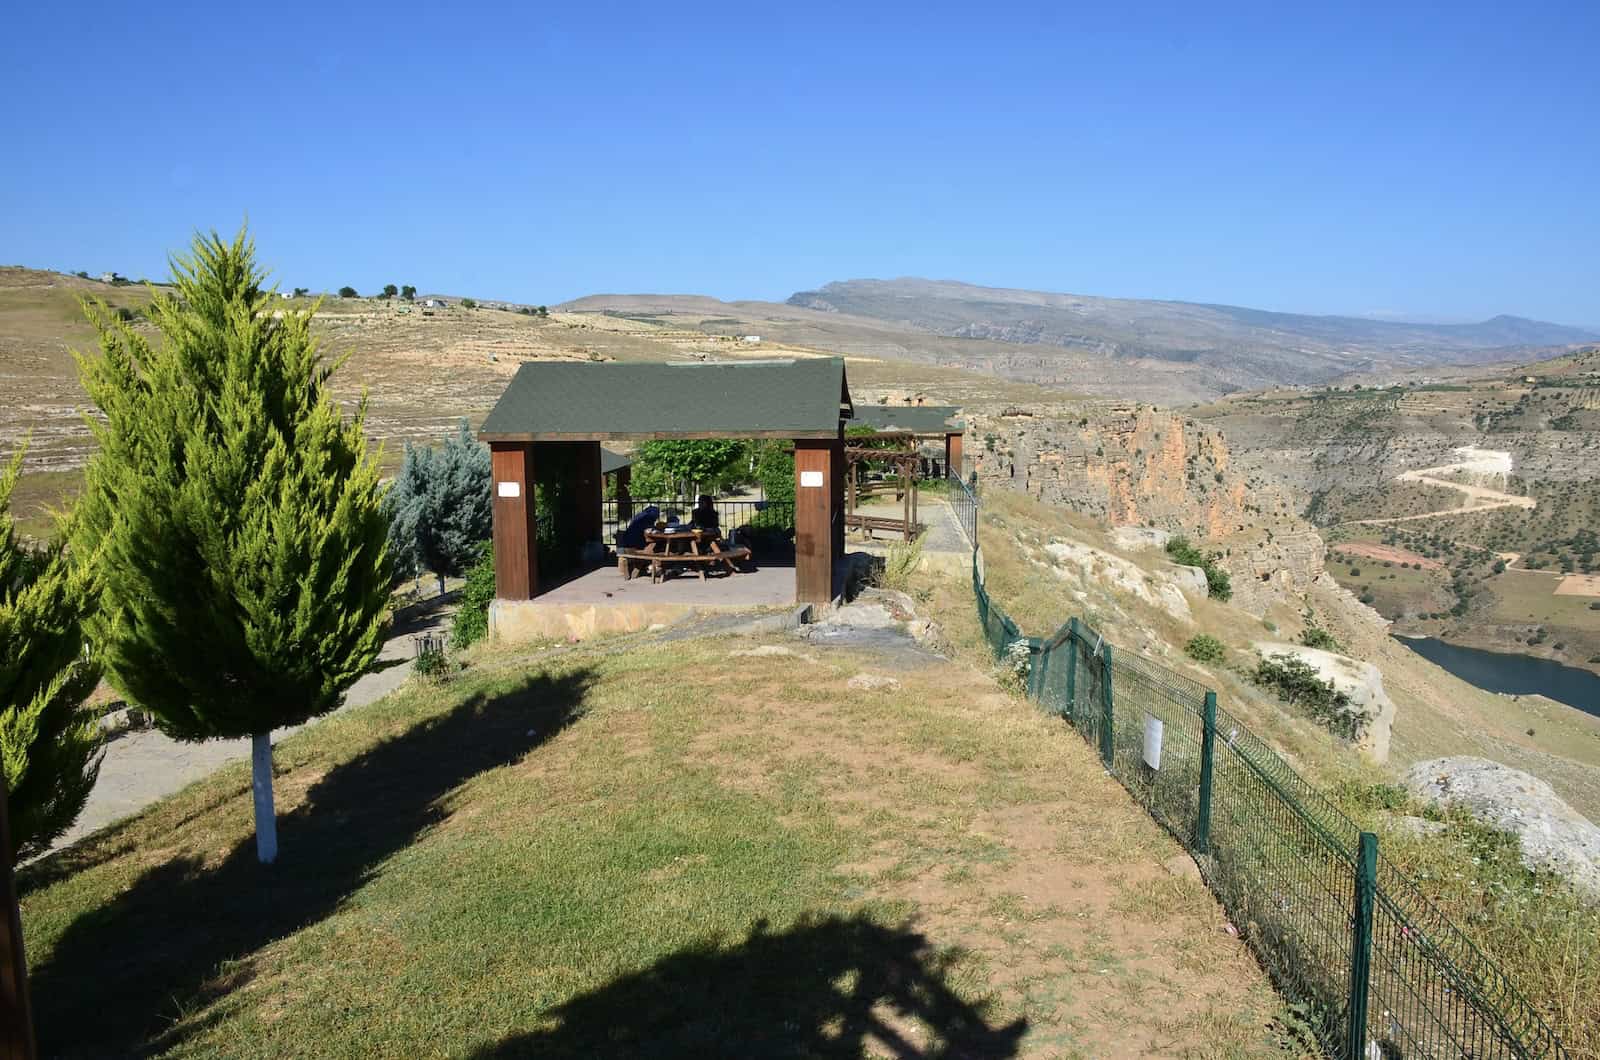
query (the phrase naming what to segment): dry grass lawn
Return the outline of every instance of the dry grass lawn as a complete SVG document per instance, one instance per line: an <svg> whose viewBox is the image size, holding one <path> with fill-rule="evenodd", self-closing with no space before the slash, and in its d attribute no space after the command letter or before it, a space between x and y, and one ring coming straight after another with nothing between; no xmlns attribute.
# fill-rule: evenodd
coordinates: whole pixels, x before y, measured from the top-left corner
<svg viewBox="0 0 1600 1060"><path fill-rule="evenodd" d="M1081 741L962 661L893 666L891 657L780 641L797 654L742 655L750 640L592 645L555 654L485 650L445 684L413 682L392 697L322 723L286 740L277 753L282 860L269 870L253 863L247 772L233 767L22 873L22 905L42 1042L50 1055L294 1055L915 1055L1038 1056L1261 1055L1277 1051L1274 996L1206 890L1161 868L1177 848L1099 767ZM899 686L855 693L846 683L863 670L896 679Z"/></svg>

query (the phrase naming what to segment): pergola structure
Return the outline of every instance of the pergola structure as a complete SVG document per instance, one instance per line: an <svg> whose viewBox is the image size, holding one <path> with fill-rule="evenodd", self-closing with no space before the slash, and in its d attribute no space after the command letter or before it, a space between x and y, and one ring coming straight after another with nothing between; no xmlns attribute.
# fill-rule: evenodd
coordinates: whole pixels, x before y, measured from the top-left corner
<svg viewBox="0 0 1600 1060"><path fill-rule="evenodd" d="M920 442L925 441L944 446L945 478L953 472L958 477L964 472L962 446L966 426L955 418L961 410L954 406L906 405L857 405L852 425L869 426L880 432L903 432L911 434Z"/></svg>
<svg viewBox="0 0 1600 1060"><path fill-rule="evenodd" d="M843 554L844 422L853 412L842 358L816 358L733 362L651 363L530 362L522 364L479 431L492 450L493 534L497 597L509 601L531 600L540 593L535 485L557 483L564 506L556 517L570 520L581 542L602 544L603 442L666 439L767 438L793 439L795 451L795 601L824 603L832 598L834 564Z"/></svg>
<svg viewBox="0 0 1600 1060"><path fill-rule="evenodd" d="M878 529L900 534L908 543L921 531L918 522L918 485L921 459L914 434L902 431L879 431L871 435L847 440L844 451L846 467L846 506L845 523L847 528L863 530L870 536ZM868 464L889 465L895 470L894 488L904 507L902 519L868 515L857 511L858 501L874 489L873 484L862 481L861 469Z"/></svg>

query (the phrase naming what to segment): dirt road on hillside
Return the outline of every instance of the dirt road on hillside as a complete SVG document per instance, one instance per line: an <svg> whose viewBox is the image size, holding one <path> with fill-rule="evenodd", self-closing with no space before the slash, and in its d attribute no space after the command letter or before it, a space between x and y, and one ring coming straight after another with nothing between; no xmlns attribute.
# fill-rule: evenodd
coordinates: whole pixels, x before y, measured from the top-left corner
<svg viewBox="0 0 1600 1060"><path fill-rule="evenodd" d="M1385 525L1513 507L1532 511L1537 503L1534 497L1515 494L1449 477L1453 475L1475 475L1505 479L1512 471L1511 455L1507 452L1479 449L1473 445L1453 450L1461 459L1448 464L1402 472L1395 479L1400 482L1411 482L1453 490L1463 495L1466 501L1460 506L1406 516L1374 518L1348 521L1337 525L1357 525L1370 526Z"/></svg>

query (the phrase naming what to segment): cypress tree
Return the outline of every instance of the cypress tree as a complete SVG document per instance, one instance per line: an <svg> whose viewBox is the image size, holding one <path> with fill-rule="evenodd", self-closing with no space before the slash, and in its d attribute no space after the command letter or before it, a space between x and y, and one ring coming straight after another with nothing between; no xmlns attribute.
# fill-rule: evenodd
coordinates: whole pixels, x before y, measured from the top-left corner
<svg viewBox="0 0 1600 1060"><path fill-rule="evenodd" d="M390 585L379 470L363 439L364 400L347 420L326 389L335 365L324 361L311 334L311 313L274 314L248 235L243 229L230 243L214 234L196 237L191 255L172 259L174 293L153 292L148 315L163 340L153 346L96 304L85 307L100 336L98 356L78 356L83 384L106 418L93 426L100 449L88 467L74 546L96 558L102 599L87 632L103 650L108 676L128 699L152 713L164 732L183 740L251 737L257 849L262 863L277 856L271 769L271 731L330 711L375 658L383 642Z"/></svg>
<svg viewBox="0 0 1600 1060"><path fill-rule="evenodd" d="M91 595L86 568L69 564L59 542L37 549L19 543L8 505L23 460L20 451L0 474L0 758L3 762L10 817L11 856L24 857L45 851L78 817L97 778L101 757L99 732L94 720L81 709L84 700L100 679L98 669L83 656L81 610Z"/></svg>

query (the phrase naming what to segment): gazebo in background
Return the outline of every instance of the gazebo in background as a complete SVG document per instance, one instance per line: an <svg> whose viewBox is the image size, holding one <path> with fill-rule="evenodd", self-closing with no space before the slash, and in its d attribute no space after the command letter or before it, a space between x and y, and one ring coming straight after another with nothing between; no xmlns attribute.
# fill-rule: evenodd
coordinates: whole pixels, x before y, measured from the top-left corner
<svg viewBox="0 0 1600 1060"><path fill-rule="evenodd" d="M959 476L964 472L962 448L965 425L957 419L960 409L954 406L908 405L857 405L852 425L869 426L880 432L903 432L914 436L918 443L926 443L943 449L943 473L929 476L939 478Z"/></svg>
<svg viewBox="0 0 1600 1060"><path fill-rule="evenodd" d="M833 598L835 562L844 555L844 422L853 412L842 358L815 358L733 362L651 363L530 362L522 364L478 434L490 446L492 459L493 535L497 597L503 601L531 601L541 593L536 494L541 485L562 501L555 517L570 521L570 529L586 553L603 546L603 480L607 469L601 442L670 439L768 438L793 440L795 455L795 601L822 603Z"/></svg>

